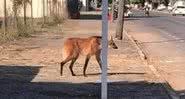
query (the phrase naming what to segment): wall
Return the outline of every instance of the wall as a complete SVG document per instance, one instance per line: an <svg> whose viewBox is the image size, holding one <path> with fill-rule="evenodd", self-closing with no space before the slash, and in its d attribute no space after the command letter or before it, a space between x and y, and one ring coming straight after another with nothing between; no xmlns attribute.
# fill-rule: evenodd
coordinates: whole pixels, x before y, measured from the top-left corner
<svg viewBox="0 0 185 99"><path fill-rule="evenodd" d="M54 7L53 4L54 3L50 2L54 0L48 0L48 2L47 4L47 0L45 0L45 15L47 15L51 16L54 10L55 12L58 11L60 12L59 15L66 17L67 12L66 7L67 7L66 4L66 0L57 0L57 3ZM43 17L43 0L32 0L33 8L33 16L34 18L38 18ZM11 14L13 15L13 11L12 10L13 6L12 4L12 0L7 0L7 9L8 15L12 15ZM0 4L3 6L0 6L0 17L3 17L4 15L3 10L4 12L4 0L0 0ZM29 3L27 6L27 14L26 12L27 17L31 17L31 6ZM20 9L19 15L22 16L23 16L23 13L24 11L22 6Z"/></svg>

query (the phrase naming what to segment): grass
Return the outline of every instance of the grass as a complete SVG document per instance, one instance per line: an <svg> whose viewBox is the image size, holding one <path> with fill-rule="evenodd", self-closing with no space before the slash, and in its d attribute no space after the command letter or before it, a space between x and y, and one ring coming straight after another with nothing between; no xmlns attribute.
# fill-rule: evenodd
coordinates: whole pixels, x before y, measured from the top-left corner
<svg viewBox="0 0 185 99"><path fill-rule="evenodd" d="M4 34L3 28L0 29L0 43L5 43L3 42L15 40L23 37L29 37L32 32L33 32L32 27L31 29L29 25L18 24L17 27L17 29L13 28L13 26L8 26L7 29L6 33Z"/></svg>
<svg viewBox="0 0 185 99"><path fill-rule="evenodd" d="M36 18L32 21L35 23L32 23L31 18L28 18L27 21L27 25L23 24L23 19L21 18L17 24L17 29L14 28L14 26L8 25L6 35L4 35L3 27L2 29L0 26L0 43L3 43L7 41L10 41L18 39L25 37L30 37L33 33L44 32L51 32L62 31L57 29L59 28L56 28L60 25L59 24L63 23L65 19L63 18L61 18L53 16L54 17L47 17L46 20L48 20L44 23L42 18Z"/></svg>

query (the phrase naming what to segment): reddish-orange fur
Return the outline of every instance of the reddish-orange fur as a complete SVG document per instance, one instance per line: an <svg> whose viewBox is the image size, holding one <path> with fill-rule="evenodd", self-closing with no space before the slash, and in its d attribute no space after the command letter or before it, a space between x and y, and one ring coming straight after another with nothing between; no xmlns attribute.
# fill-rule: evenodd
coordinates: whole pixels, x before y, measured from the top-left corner
<svg viewBox="0 0 185 99"><path fill-rule="evenodd" d="M73 68L73 65L79 56L81 54L86 56L86 58L84 66L83 75L86 76L85 72L87 67L88 62L91 56L94 55L96 56L96 59L100 66L101 68L101 60L100 56L101 50L101 38L102 40L101 36L91 36L93 37L85 38L70 38L65 41L63 47L63 61L61 63L61 74L62 76L63 69L63 65L69 61L71 60L71 63L69 67L70 67L70 70L73 76L75 76L75 75L72 68ZM117 48L117 47L114 43L115 47L112 48Z"/></svg>

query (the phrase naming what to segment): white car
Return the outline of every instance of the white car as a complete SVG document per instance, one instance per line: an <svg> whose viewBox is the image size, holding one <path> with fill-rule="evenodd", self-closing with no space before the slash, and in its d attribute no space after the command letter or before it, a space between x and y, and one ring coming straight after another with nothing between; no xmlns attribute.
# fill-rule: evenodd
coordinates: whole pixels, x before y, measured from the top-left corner
<svg viewBox="0 0 185 99"><path fill-rule="evenodd" d="M158 6L157 9L158 11L162 11L162 10L166 9L166 6L163 4L162 4Z"/></svg>
<svg viewBox="0 0 185 99"><path fill-rule="evenodd" d="M173 16L178 15L183 15L184 17L185 13L185 6L179 6L175 7L172 11L172 14Z"/></svg>
<svg viewBox="0 0 185 99"><path fill-rule="evenodd" d="M171 6L169 6L167 7L168 11L172 11L173 9L173 7Z"/></svg>
<svg viewBox="0 0 185 99"><path fill-rule="evenodd" d="M125 12L124 15L126 17L128 17L133 16L133 12L130 10L129 10Z"/></svg>

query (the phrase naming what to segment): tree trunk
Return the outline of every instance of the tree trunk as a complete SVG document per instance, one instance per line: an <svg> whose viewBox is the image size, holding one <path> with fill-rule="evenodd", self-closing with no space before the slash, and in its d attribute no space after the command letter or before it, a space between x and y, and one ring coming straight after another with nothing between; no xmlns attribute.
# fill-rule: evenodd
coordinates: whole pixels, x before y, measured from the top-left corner
<svg viewBox="0 0 185 99"><path fill-rule="evenodd" d="M14 18L14 28L17 32L18 24L18 20L17 11L17 7L15 3L15 0L13 2L13 6Z"/></svg>
<svg viewBox="0 0 185 99"><path fill-rule="evenodd" d="M52 3L53 2L49 1L49 16L53 15L52 14Z"/></svg>
<svg viewBox="0 0 185 99"><path fill-rule="evenodd" d="M6 10L7 12L6 7L6 0L4 0L4 21L3 19L4 23L4 37L6 35L7 27L7 15Z"/></svg>
<svg viewBox="0 0 185 99"><path fill-rule="evenodd" d="M89 11L89 5L90 7L89 2L90 0L86 0L86 11Z"/></svg>
<svg viewBox="0 0 185 99"><path fill-rule="evenodd" d="M33 0L31 0L31 16L32 26L33 24Z"/></svg>
<svg viewBox="0 0 185 99"><path fill-rule="evenodd" d="M46 22L45 9L45 0L43 0L43 21L44 25Z"/></svg>
<svg viewBox="0 0 185 99"><path fill-rule="evenodd" d="M56 4L56 16L59 16L59 10L58 1Z"/></svg>
<svg viewBox="0 0 185 99"><path fill-rule="evenodd" d="M56 14L55 11L56 6L55 8L55 2L53 0L53 6L52 4L53 8L52 15L55 15Z"/></svg>
<svg viewBox="0 0 185 99"><path fill-rule="evenodd" d="M115 6L114 8L115 4L115 0L112 0L112 22L114 22L114 14Z"/></svg>
<svg viewBox="0 0 185 99"><path fill-rule="evenodd" d="M26 0L24 0L23 7L24 5L24 24L27 24L26 15Z"/></svg>
<svg viewBox="0 0 185 99"><path fill-rule="evenodd" d="M46 12L47 12L46 16L48 17L49 16L48 12L49 13L48 7L49 1L47 0L46 3Z"/></svg>
<svg viewBox="0 0 185 99"><path fill-rule="evenodd" d="M98 0L94 0L95 4L95 9L97 9L97 4L98 6L97 1Z"/></svg>
<svg viewBox="0 0 185 99"><path fill-rule="evenodd" d="M123 31L124 17L124 12L125 8L124 10L125 0L119 0L118 13L118 17L116 27L116 37L118 40L122 40L123 38Z"/></svg>

